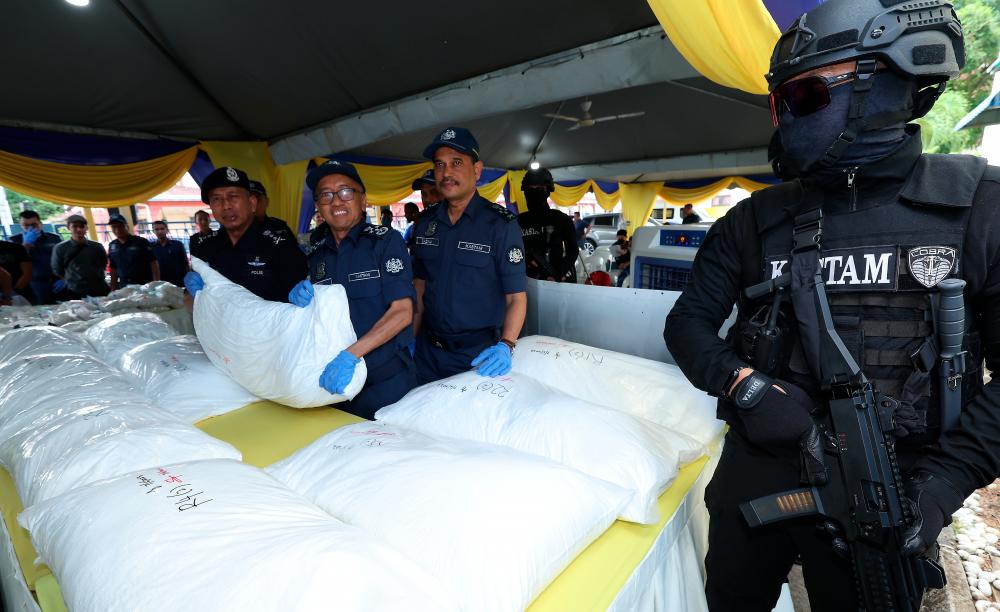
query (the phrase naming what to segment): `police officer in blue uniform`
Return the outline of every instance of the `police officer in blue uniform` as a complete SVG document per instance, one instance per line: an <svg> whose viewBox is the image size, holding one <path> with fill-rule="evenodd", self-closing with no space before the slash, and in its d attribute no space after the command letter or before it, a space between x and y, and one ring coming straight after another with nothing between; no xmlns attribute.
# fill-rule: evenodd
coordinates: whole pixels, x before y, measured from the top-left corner
<svg viewBox="0 0 1000 612"><path fill-rule="evenodd" d="M289 302L305 308L314 296L313 285L340 284L347 293L350 315L358 340L335 357L320 376L319 384L330 393L341 394L351 381L357 364L364 356L368 372L366 385L344 409L361 417L371 419L379 408L397 401L416 385L414 365L407 346L412 340L413 301L415 296L409 255L401 235L387 226L374 226L367 223L365 213L367 205L364 185L354 166L346 162L332 160L313 169L307 177L307 184L313 193L317 208L330 230L323 240L312 247L309 256L309 278L296 285L289 294Z"/></svg>
<svg viewBox="0 0 1000 612"><path fill-rule="evenodd" d="M423 212L414 229L414 272L417 301L415 358L418 382L422 384L450 376L475 367L481 375L501 376L510 370L512 353L525 320L527 301L523 242L516 215L478 195L475 185L482 172L478 143L468 129L451 127L440 132L424 152L424 156L434 162L435 181L444 201Z"/></svg>
<svg viewBox="0 0 1000 612"><path fill-rule="evenodd" d="M258 197L250 192L250 181L244 171L230 167L215 169L202 183L202 201L208 204L223 228L203 239L196 255L228 279L242 286L265 300L286 302L289 290L307 273L306 258L293 237L267 229L253 217ZM204 287L204 280L195 272L188 272L183 283L192 297Z"/></svg>
<svg viewBox="0 0 1000 612"><path fill-rule="evenodd" d="M119 214L112 214L109 218L109 225L116 238L108 245L108 256L110 264L111 289L115 290L128 285L140 285L160 279L158 264L150 243L144 238L131 234L125 218Z"/></svg>

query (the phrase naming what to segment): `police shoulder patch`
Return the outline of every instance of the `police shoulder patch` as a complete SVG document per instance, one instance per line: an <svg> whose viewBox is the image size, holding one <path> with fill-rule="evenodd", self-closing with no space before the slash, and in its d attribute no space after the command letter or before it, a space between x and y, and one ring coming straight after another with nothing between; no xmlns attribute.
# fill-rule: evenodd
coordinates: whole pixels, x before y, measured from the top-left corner
<svg viewBox="0 0 1000 612"><path fill-rule="evenodd" d="M404 270L405 266L403 262L400 258L393 257L389 259L385 262L385 268L388 273L393 274L398 274Z"/></svg>
<svg viewBox="0 0 1000 612"><path fill-rule="evenodd" d="M368 225L361 233L375 237L382 238L388 234L391 228L384 226L378 226Z"/></svg>
<svg viewBox="0 0 1000 612"><path fill-rule="evenodd" d="M523 261L524 257L523 251L518 247L511 247L508 251L507 255L509 263L517 265Z"/></svg>
<svg viewBox="0 0 1000 612"><path fill-rule="evenodd" d="M490 209L508 222L517 220L517 216L509 211L506 207L496 203L491 203L489 207Z"/></svg>

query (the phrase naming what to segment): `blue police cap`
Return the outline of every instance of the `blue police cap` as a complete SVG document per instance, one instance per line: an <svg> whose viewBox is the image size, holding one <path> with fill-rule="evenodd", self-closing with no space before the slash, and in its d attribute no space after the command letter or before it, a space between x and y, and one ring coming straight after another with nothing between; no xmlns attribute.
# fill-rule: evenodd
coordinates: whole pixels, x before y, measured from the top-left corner
<svg viewBox="0 0 1000 612"><path fill-rule="evenodd" d="M108 224L121 223L127 226L128 224L124 216L120 214L110 214Z"/></svg>
<svg viewBox="0 0 1000 612"><path fill-rule="evenodd" d="M436 186L436 183L433 170L427 170L421 177L412 182L411 188L415 191L419 191L422 185Z"/></svg>
<svg viewBox="0 0 1000 612"><path fill-rule="evenodd" d="M316 167L309 171L306 179L306 183L310 190L315 191L317 183L324 177L329 175L338 174L349 177L361 186L362 191L365 191L365 186L359 174L354 165L348 162L336 160L329 160L321 165Z"/></svg>
<svg viewBox="0 0 1000 612"><path fill-rule="evenodd" d="M437 135L433 141L425 149L423 153L424 157L433 161L434 153L441 147L448 147L470 156L476 161L480 161L479 145L475 138L468 129L459 127L448 127Z"/></svg>
<svg viewBox="0 0 1000 612"><path fill-rule="evenodd" d="M209 203L209 194L213 189L232 186L243 188L250 192L250 181L247 174L243 171L232 167L220 167L215 170L205 178L201 186L201 198L204 203Z"/></svg>
<svg viewBox="0 0 1000 612"><path fill-rule="evenodd" d="M261 182L254 180L249 180L249 192L257 194L267 197L267 193L265 188Z"/></svg>

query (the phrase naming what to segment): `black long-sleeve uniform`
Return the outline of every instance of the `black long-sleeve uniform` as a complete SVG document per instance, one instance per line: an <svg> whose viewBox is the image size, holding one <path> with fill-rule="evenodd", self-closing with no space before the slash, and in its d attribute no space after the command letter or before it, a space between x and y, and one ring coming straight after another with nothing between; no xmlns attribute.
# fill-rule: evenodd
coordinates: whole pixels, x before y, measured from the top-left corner
<svg viewBox="0 0 1000 612"><path fill-rule="evenodd" d="M821 201L825 219L849 223L853 216L880 212L890 220L900 214L901 198L920 211L923 205L936 205L942 210L964 198L972 201L959 260L954 270L967 282L965 293L967 311L973 316L971 331L979 333L987 370L1000 372L1000 168L987 168L975 191L957 194L953 177L926 169L920 156L920 133L911 129L909 141L894 155L858 171L850 185L847 176L822 182L805 180L801 185L807 197ZM763 198L752 197L740 203L711 228L695 260L691 281L667 318L664 336L671 354L694 386L720 398L733 369L747 365L740 353L717 334L722 324L729 316L743 289L773 276L774 269L767 267L761 244ZM939 445L921 447L916 465L946 478L965 495L1000 476L1000 379L992 380L964 406L959 426L942 437ZM727 399L720 399L719 413L738 430L740 425ZM907 252L897 246L900 275L905 271ZM790 201L784 222L794 213ZM893 236L887 236L882 244L892 245ZM795 384L808 385L808 380L794 380Z"/></svg>

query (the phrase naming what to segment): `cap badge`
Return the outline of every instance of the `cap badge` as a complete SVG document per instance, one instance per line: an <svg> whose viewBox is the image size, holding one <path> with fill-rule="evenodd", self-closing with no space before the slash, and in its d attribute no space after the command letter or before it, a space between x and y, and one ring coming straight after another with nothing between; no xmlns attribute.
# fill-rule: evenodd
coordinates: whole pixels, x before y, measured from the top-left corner
<svg viewBox="0 0 1000 612"><path fill-rule="evenodd" d="M448 129L441 133L440 140L451 140L455 138L456 134L454 130Z"/></svg>
<svg viewBox="0 0 1000 612"><path fill-rule="evenodd" d="M236 170L231 167L226 167L226 178L231 182L239 182L239 176Z"/></svg>

